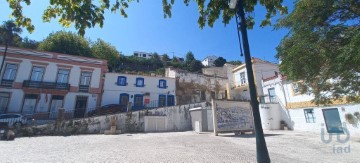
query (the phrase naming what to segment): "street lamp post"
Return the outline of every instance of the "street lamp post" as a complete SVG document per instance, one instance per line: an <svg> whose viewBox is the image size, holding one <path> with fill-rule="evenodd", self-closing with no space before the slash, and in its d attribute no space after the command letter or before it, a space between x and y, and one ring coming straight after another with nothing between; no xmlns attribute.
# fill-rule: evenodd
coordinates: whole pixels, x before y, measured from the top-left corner
<svg viewBox="0 0 360 163"><path fill-rule="evenodd" d="M256 143L257 161L261 163L266 163L270 162L270 158L268 152L262 128L261 120L259 110L259 103L257 99L256 87L255 85L250 52L247 33L247 27L245 18L244 7L244 0L239 0L239 3L237 4L237 0L231 0L230 4L230 8L235 8L236 6L239 8L238 9L237 13L240 19L240 29L242 37L244 51L245 61L246 66L249 85L250 93L251 104L253 111L254 122L255 128Z"/></svg>

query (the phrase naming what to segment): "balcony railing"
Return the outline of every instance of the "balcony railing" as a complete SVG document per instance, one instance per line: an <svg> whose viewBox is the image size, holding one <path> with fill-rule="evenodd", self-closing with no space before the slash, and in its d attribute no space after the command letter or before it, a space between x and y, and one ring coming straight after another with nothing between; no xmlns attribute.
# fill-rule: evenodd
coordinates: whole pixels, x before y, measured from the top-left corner
<svg viewBox="0 0 360 163"><path fill-rule="evenodd" d="M48 89L65 90L69 90L70 86L70 84L66 83L47 82L39 81L35 81L25 80L23 83L23 87L33 88L44 89Z"/></svg>
<svg viewBox="0 0 360 163"><path fill-rule="evenodd" d="M14 80L12 80L2 79L1 82L1 86L10 87L12 87Z"/></svg>
<svg viewBox="0 0 360 163"><path fill-rule="evenodd" d="M89 85L79 85L79 92L89 92Z"/></svg>

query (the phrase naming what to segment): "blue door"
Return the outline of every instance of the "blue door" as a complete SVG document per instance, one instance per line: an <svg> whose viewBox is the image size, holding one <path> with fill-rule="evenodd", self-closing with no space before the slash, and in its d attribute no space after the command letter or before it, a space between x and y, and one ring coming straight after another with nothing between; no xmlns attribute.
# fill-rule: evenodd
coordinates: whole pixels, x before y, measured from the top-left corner
<svg viewBox="0 0 360 163"><path fill-rule="evenodd" d="M164 95L159 95L158 107L161 107L166 106L166 96Z"/></svg>
<svg viewBox="0 0 360 163"><path fill-rule="evenodd" d="M330 109L322 109L324 118L328 133L343 133L342 125L338 110L337 108L334 108Z"/></svg>
<svg viewBox="0 0 360 163"><path fill-rule="evenodd" d="M167 106L174 106L175 104L175 100L174 95L168 95L167 98Z"/></svg>
<svg viewBox="0 0 360 163"><path fill-rule="evenodd" d="M123 94L120 94L119 100L119 104L123 106L123 112L126 112L127 110L127 108L129 100L129 94L125 93L121 93Z"/></svg>
<svg viewBox="0 0 360 163"><path fill-rule="evenodd" d="M133 110L140 110L144 108L143 101L143 95L139 94L135 94L137 95L134 95L134 102L132 111Z"/></svg>

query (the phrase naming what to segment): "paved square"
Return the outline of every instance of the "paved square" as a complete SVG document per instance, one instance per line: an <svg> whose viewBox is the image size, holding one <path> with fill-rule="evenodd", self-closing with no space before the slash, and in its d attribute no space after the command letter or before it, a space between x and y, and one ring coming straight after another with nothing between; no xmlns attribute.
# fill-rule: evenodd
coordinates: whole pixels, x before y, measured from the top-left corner
<svg viewBox="0 0 360 163"><path fill-rule="evenodd" d="M51 136L23 138L18 138L14 141L0 141L0 162L256 162L255 145L255 139L253 135L236 136L233 134L226 134L216 137L211 133L197 134L193 132L174 132L172 133L152 133L109 135L92 135L70 136L66 137L58 136ZM272 162L360 162L360 138L356 138L352 137L350 141L344 144L336 143L336 136L333 137L333 142L326 144L322 143L321 139L319 134L289 131L266 131L266 139L268 148ZM350 144L350 153L334 153L334 143L336 147L348 147Z"/></svg>

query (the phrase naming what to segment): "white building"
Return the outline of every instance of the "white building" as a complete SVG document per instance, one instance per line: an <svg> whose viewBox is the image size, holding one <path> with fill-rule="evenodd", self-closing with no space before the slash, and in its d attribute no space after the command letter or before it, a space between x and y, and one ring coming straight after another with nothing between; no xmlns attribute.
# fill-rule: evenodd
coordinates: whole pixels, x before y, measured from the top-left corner
<svg viewBox="0 0 360 163"><path fill-rule="evenodd" d="M56 53L16 48L8 48L8 51L1 74L0 93L0 113L19 113L24 115L31 116L36 119L41 119L56 118L58 108L65 108L70 116L83 117L87 110L94 108L100 105L103 81L101 77L107 72L107 62L104 60ZM0 63L4 58L3 53L5 48L0 46Z"/></svg>
<svg viewBox="0 0 360 163"><path fill-rule="evenodd" d="M133 55L137 57L148 59L150 59L151 58L153 54L151 53L144 52L134 51L134 54Z"/></svg>
<svg viewBox="0 0 360 163"><path fill-rule="evenodd" d="M299 82L294 82L286 80L286 76L278 75L263 80L263 87L264 97L261 98L260 103L260 111L262 119L263 128L272 129L280 129L280 121L284 121L289 128L300 131L308 131L320 133L322 130L331 133L346 133L346 129L353 135L360 134L360 130L356 127L360 125L360 121L356 121L356 124L351 124L346 120L345 115L353 115L356 119L356 111L359 115L360 109L360 104L347 104L345 100L333 100L331 105L327 106L319 106L312 102L314 95L309 92L302 94L299 89ZM272 124L271 127L267 125Z"/></svg>
<svg viewBox="0 0 360 163"><path fill-rule="evenodd" d="M126 106L128 105L128 102L131 102L132 110L136 110L144 108L149 108L167 106L171 106L176 105L175 93L176 87L175 83L175 79L171 78L158 77L152 76L147 76L126 74L114 73L106 73L105 76L104 92L103 95L102 105L113 104L120 104Z"/></svg>
<svg viewBox="0 0 360 163"><path fill-rule="evenodd" d="M214 62L218 57L219 59L219 57L212 55L213 56L208 56L205 58L204 58L202 62L203 66L207 66L210 67L214 66Z"/></svg>
<svg viewBox="0 0 360 163"><path fill-rule="evenodd" d="M232 85L231 94L232 98L238 100L250 100L249 84L248 79L247 73L246 64L242 64L237 67L233 69L233 76L232 80L234 85ZM264 93L262 87L262 79L266 78L271 77L277 74L279 71L278 65L273 63L256 58L252 58L252 65L254 78L257 92L257 97L264 95Z"/></svg>

